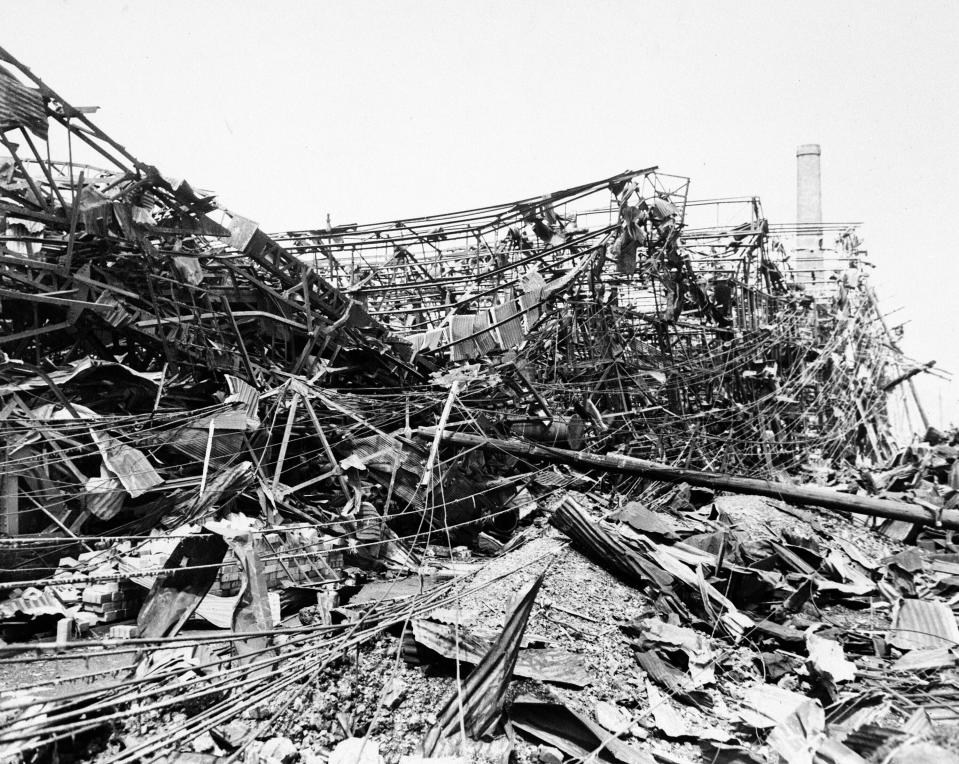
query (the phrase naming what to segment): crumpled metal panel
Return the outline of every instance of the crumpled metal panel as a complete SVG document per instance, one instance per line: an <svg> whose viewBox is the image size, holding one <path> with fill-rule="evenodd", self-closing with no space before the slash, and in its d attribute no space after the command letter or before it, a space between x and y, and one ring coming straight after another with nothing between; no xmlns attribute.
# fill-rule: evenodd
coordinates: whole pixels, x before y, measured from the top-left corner
<svg viewBox="0 0 959 764"><path fill-rule="evenodd" d="M259 391L252 386L240 378L229 375L225 375L225 380L227 383L230 394L225 403L241 402L244 405L247 416L253 420L258 419Z"/></svg>
<svg viewBox="0 0 959 764"><path fill-rule="evenodd" d="M164 479L155 470L142 451L122 443L116 438L102 432L91 430L91 434L101 454L105 465L119 480L131 497L137 497L163 483Z"/></svg>
<svg viewBox="0 0 959 764"><path fill-rule="evenodd" d="M429 730L423 741L423 752L428 757L443 755L446 751L458 749L455 739L461 729L473 739L489 735L499 720L506 698L506 690L515 668L522 638L537 594L545 577L545 569L528 588L519 603L507 618L502 632L463 683L461 689L451 694L437 715L437 721Z"/></svg>
<svg viewBox="0 0 959 764"><path fill-rule="evenodd" d="M557 748L571 758L579 760L590 760L622 764L654 764L655 760L650 754L609 734L609 732L585 716L558 702L546 701L527 695L514 699L509 711L510 723L526 736L544 744Z"/></svg>
<svg viewBox="0 0 959 764"><path fill-rule="evenodd" d="M89 478L84 487L84 493L85 507L97 518L103 520L109 520L119 513L125 503L126 492L121 482L102 467L100 476Z"/></svg>
<svg viewBox="0 0 959 764"><path fill-rule="evenodd" d="M38 589L30 586L18 597L5 600L0 603L0 618L7 619L15 618L17 611L29 616L50 615L63 615L67 612L63 604L50 588Z"/></svg>

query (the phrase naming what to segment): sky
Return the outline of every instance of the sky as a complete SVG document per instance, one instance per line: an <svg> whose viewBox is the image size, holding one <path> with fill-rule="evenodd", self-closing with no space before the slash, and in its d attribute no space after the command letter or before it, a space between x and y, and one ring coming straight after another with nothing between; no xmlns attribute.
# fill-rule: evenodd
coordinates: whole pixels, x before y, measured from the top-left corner
<svg viewBox="0 0 959 764"><path fill-rule="evenodd" d="M802 143L821 143L824 219L862 222L874 269L872 279L891 324L905 323L904 351L958 375L956 384L923 375L919 389L932 420L959 423L959 271L950 226L959 207L959 2L649 2L634 0L563 2L363 2L251 2L5 0L0 7L0 43L74 106L100 106L95 122L139 159L218 194L221 204L271 230L324 226L328 213L334 223L367 222L460 209L532 196L648 165L691 178L691 198L758 195L771 222L795 222L795 148Z"/></svg>

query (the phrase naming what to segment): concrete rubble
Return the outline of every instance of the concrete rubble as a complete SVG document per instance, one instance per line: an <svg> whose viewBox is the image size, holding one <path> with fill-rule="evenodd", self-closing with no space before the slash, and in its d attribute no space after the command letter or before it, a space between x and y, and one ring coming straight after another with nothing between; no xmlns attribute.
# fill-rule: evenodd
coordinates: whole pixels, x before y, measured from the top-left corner
<svg viewBox="0 0 959 764"><path fill-rule="evenodd" d="M272 233L221 205L217 197L140 161L12 56L0 48L0 669L0 761L416 763L427 761L566 762L598 758L612 763L959 761L959 433L931 424L912 384L914 375L945 373L904 356L869 284L869 257L854 225L817 223L814 233L766 221L759 199L689 200L689 180L648 167L519 201L433 216ZM68 148L69 161L51 160L49 147ZM903 439L898 414L917 435Z"/></svg>

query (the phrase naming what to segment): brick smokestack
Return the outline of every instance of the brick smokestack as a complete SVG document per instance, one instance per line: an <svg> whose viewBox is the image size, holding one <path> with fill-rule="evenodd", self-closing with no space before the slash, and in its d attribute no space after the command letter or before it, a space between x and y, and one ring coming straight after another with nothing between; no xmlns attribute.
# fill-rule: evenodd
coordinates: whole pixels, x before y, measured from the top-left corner
<svg viewBox="0 0 959 764"><path fill-rule="evenodd" d="M801 228L797 240L797 267L800 271L807 269L814 271L815 279L820 282L824 276L822 270L824 263L820 247L822 215L821 182L821 168L820 163L821 149L819 144L805 144L797 147L797 222ZM802 281L811 281L809 272L799 275Z"/></svg>

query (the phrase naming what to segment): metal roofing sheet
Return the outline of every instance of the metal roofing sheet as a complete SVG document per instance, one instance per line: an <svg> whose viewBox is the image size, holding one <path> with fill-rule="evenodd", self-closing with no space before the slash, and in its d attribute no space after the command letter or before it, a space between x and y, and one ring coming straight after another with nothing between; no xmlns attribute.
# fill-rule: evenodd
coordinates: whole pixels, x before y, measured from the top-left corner
<svg viewBox="0 0 959 764"><path fill-rule="evenodd" d="M915 599L904 599L901 604L894 618L887 641L894 646L905 650L959 646L959 624L955 615L947 605L941 602Z"/></svg>
<svg viewBox="0 0 959 764"><path fill-rule="evenodd" d="M40 94L39 90L25 86L0 68L0 127L4 128L15 127L27 127L39 137L45 140L47 136L47 121L43 99Z"/></svg>

